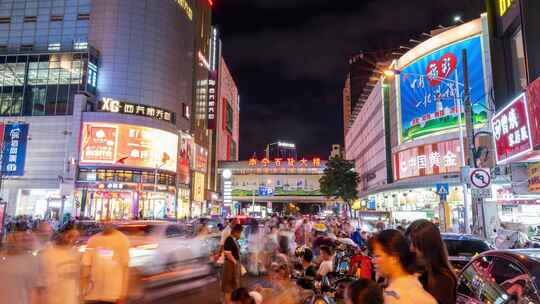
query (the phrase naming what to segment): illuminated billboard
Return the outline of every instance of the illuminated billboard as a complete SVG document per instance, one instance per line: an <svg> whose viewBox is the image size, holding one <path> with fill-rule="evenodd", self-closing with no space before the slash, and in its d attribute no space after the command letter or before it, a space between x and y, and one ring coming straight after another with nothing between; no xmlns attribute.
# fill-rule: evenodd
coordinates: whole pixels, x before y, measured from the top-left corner
<svg viewBox="0 0 540 304"><path fill-rule="evenodd" d="M139 126L123 124L97 123L83 123L80 157L80 164L84 165L105 164L154 169L158 168L164 170L176 172L177 166L178 136L172 133L157 129Z"/></svg>
<svg viewBox="0 0 540 304"><path fill-rule="evenodd" d="M460 144L459 140L451 140L432 144L423 145L401 151L394 154L394 175L397 180L414 177L451 173L454 172L459 172L462 161Z"/></svg>
<svg viewBox="0 0 540 304"><path fill-rule="evenodd" d="M439 134L455 130L458 124L458 101L463 95L463 73L462 50L467 50L470 93L470 99L473 105L473 119L475 124L479 125L487 123L486 98L484 81L485 77L482 42L481 44L481 36L476 36L446 46L422 57L404 67L400 73L399 85L401 124L401 142L405 142L430 135ZM460 110L463 114L463 106Z"/></svg>
<svg viewBox="0 0 540 304"><path fill-rule="evenodd" d="M316 174L277 174L255 175L247 174L245 175L237 174L232 175L232 193L233 197L268 196L323 196L320 190L320 185L319 181L322 175Z"/></svg>

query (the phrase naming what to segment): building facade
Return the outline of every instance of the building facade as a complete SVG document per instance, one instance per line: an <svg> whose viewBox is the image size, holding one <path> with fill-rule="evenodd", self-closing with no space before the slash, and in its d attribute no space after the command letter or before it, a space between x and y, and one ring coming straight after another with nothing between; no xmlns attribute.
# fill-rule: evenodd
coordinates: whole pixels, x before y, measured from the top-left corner
<svg viewBox="0 0 540 304"><path fill-rule="evenodd" d="M463 75L464 69L463 50L467 51L470 92L473 103L472 114L476 133L489 133L489 120L492 114L488 110L492 105L488 97L493 87L492 80L490 48L487 15L462 25L440 30L431 37L414 47L392 63L389 68L397 72L394 77L384 76L375 84L368 86L372 89L363 106L353 112L353 123L346 137L346 158L356 159L357 169L362 178L360 185L362 207L390 213L393 221L410 221L421 218L445 221L445 230L465 231L465 216L471 217L470 193L463 185L461 177L461 167L466 166L468 157L466 133L464 127L460 133L459 124L465 125L463 111ZM475 141L477 146L491 150L490 139L478 136ZM447 185L449 192L442 201L436 191L438 185ZM379 122L373 126L368 126L371 120ZM364 141L366 137L374 141Z"/></svg>
<svg viewBox="0 0 540 304"><path fill-rule="evenodd" d="M365 197L368 192L374 190L377 186L381 186L387 184L387 170L385 134L384 120L383 101L383 82L381 78L376 84L366 101L361 107L345 138L345 159L355 161L355 168L360 176L359 191L361 197Z"/></svg>
<svg viewBox="0 0 540 304"><path fill-rule="evenodd" d="M203 213L208 188L206 158L210 147L205 116L196 115L201 112L203 87L208 84L208 70L201 66L202 58L209 58L210 3L200 0L161 0L153 2L138 0L74 0L56 1L6 0L0 4L0 60L5 65L1 72L2 119L4 129L18 136L27 130L25 153L11 149L13 136L3 136L14 155L3 159L2 197L8 204L8 215L59 216L63 213L98 219L159 218ZM208 101L205 94L204 112Z"/></svg>
<svg viewBox="0 0 540 304"><path fill-rule="evenodd" d="M493 186L492 202L496 203L500 222L511 228L529 232L529 226L535 227L540 221L540 191L538 173L540 157L540 68L539 41L536 37L540 31L538 20L540 16L540 1L516 0L509 1L489 0L486 5L490 27L490 36L494 89L493 94L496 111L491 120L491 127L494 137L494 154L498 165L492 171L496 182Z"/></svg>

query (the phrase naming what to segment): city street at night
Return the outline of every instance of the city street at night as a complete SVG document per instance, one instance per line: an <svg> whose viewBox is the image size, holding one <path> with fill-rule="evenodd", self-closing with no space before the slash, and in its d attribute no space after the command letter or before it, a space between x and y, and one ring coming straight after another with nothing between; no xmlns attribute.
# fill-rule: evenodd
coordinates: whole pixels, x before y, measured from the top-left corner
<svg viewBox="0 0 540 304"><path fill-rule="evenodd" d="M540 0L0 0L0 304L481 304L540 304L540 38Z"/></svg>

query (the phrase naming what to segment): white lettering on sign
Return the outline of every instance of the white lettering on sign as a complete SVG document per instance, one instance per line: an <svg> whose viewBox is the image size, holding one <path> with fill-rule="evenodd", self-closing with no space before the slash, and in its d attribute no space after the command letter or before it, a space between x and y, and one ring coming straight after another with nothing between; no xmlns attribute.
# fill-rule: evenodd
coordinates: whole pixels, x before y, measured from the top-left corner
<svg viewBox="0 0 540 304"><path fill-rule="evenodd" d="M112 98L104 97L100 102L99 111L124 114L129 114L149 117L155 119L169 122L174 123L174 116L172 112L168 111L155 107L131 103L123 101L116 100Z"/></svg>

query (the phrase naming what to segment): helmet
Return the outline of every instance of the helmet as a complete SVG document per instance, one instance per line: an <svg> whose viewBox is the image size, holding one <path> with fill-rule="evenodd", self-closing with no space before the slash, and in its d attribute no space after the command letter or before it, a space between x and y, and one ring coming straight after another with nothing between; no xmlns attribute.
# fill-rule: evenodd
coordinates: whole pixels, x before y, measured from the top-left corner
<svg viewBox="0 0 540 304"><path fill-rule="evenodd" d="M317 223L313 225L313 229L318 232L326 232L327 228L325 224L321 223Z"/></svg>

